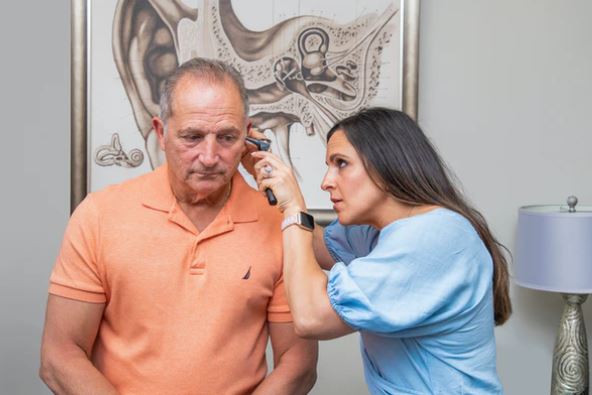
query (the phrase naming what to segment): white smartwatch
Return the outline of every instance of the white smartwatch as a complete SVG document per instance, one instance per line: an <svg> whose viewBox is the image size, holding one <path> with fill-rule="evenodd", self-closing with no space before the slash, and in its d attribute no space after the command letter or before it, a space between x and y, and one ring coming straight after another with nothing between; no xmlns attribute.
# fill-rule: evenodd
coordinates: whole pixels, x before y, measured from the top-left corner
<svg viewBox="0 0 592 395"><path fill-rule="evenodd" d="M314 231L314 220L313 216L307 213L303 212L298 213L287 217L282 221L281 226L282 231L288 227L292 225L296 225L299 227L308 231Z"/></svg>

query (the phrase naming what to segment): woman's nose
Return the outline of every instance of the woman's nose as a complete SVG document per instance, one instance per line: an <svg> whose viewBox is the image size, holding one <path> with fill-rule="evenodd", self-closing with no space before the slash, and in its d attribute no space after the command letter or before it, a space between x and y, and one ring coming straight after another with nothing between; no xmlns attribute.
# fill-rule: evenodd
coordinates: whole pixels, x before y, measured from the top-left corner
<svg viewBox="0 0 592 395"><path fill-rule="evenodd" d="M331 173L331 169L328 169L323 179L321 184L321 188L323 191L327 191L333 188L334 188L334 178Z"/></svg>

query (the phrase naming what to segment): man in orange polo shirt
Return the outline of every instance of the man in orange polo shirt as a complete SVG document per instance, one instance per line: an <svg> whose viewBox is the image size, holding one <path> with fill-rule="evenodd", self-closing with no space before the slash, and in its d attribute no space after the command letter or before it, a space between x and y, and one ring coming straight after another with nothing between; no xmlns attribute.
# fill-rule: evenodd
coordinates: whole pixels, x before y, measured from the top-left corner
<svg viewBox="0 0 592 395"><path fill-rule="evenodd" d="M161 116L153 118L153 125L168 163L148 174L91 194L82 202L72 215L51 277L41 357L41 377L55 393L79 394L306 394L316 379L317 343L297 337L294 333L282 279L281 215L277 209L269 206L263 195L249 187L237 171L241 158L247 151L245 138L249 131L245 90L241 78L233 69L218 61L194 59L182 65L164 86L161 102ZM264 351L269 336L274 354L274 369L268 375Z"/></svg>

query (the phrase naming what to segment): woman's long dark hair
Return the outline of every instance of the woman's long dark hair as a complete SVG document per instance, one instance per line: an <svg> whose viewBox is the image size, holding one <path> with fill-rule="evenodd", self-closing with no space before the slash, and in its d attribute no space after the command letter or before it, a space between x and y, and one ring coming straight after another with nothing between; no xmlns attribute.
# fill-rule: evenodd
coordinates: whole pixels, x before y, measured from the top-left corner
<svg viewBox="0 0 592 395"><path fill-rule="evenodd" d="M470 206L451 180L447 168L427 137L413 120L403 112L384 108L369 108L361 111L337 123L328 133L328 141L336 130L342 130L361 158L368 173L376 183L401 202L413 205L436 205L452 210L467 218L477 232L491 255L494 267L493 282L494 304L494 317L496 325L501 325L508 319L512 311L508 287L508 267L506 258L502 250L506 248L498 242L491 232L484 218L477 210Z"/></svg>

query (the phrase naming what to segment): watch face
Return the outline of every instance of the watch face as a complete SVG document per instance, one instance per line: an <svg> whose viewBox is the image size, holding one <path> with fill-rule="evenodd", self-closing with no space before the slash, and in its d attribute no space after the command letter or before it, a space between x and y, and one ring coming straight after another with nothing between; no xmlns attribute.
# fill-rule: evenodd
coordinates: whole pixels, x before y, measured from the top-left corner
<svg viewBox="0 0 592 395"><path fill-rule="evenodd" d="M305 227L312 230L314 229L314 219L311 215L307 213L301 212L300 214L301 224Z"/></svg>

